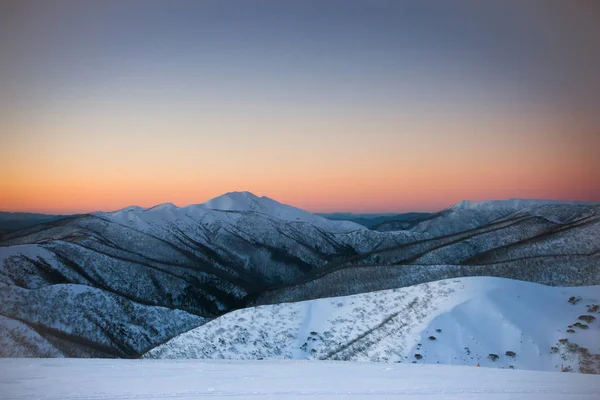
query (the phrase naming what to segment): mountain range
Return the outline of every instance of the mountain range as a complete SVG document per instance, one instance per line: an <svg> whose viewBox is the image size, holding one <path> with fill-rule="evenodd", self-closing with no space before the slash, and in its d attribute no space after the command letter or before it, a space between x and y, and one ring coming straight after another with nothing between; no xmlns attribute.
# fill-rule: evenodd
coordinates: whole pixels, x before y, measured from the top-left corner
<svg viewBox="0 0 600 400"><path fill-rule="evenodd" d="M600 205L527 200L462 202L441 212L385 221L368 228L355 222L329 219L246 192L231 192L202 204L180 208L168 203L149 208L129 207L113 212L100 212L57 219L0 233L0 356L140 357L184 332L230 317L232 311L249 307L362 294L462 277L491 276L554 286L585 286L600 285Z"/></svg>

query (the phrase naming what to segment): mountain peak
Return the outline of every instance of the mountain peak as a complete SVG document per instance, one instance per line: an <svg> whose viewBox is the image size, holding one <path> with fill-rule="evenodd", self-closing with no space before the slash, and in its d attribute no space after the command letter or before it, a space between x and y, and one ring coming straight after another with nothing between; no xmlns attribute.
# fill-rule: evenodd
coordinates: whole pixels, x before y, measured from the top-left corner
<svg viewBox="0 0 600 400"><path fill-rule="evenodd" d="M164 203L162 203L151 207L144 210L145 211L154 211L167 210L178 209L178 207L172 203L168 202Z"/></svg>
<svg viewBox="0 0 600 400"><path fill-rule="evenodd" d="M229 192L214 198L202 204L204 207L215 210L230 211L257 211L259 212L268 205L263 203L270 202L280 204L275 201L266 197L259 197L252 193L247 191L243 191L239 192Z"/></svg>
<svg viewBox="0 0 600 400"><path fill-rule="evenodd" d="M462 208L466 208L473 204L473 202L469 200L463 200L450 207L454 209Z"/></svg>
<svg viewBox="0 0 600 400"><path fill-rule="evenodd" d="M203 208L216 211L249 212L266 215L282 220L288 221L309 223L329 230L338 231L350 231L366 229L367 228L349 221L336 221L335 223L317 215L312 214L306 211L277 201L265 196L260 197L248 191L230 192L217 197L198 206Z"/></svg>

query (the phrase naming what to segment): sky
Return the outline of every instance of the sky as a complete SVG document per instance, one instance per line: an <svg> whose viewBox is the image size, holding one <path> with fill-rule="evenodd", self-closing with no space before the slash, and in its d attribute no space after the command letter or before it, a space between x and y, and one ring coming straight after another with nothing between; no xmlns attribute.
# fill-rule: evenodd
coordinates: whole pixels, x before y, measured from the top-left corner
<svg viewBox="0 0 600 400"><path fill-rule="evenodd" d="M77 213L171 202L181 206L200 203L229 191L248 191L315 212L391 212L439 210L461 200L520 198L600 201L600 5L594 1L331 1L239 0L225 1L139 0L107 1L0 0L0 210L57 213Z"/></svg>

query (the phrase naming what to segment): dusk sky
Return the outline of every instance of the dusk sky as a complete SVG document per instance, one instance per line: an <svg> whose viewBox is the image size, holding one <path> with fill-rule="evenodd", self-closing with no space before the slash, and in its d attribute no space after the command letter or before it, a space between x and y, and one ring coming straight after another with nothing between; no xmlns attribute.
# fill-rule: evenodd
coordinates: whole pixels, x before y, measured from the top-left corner
<svg viewBox="0 0 600 400"><path fill-rule="evenodd" d="M206 201L225 192L246 190L312 211L394 212L439 210L461 200L528 198L600 201L600 7L597 1L196 1L41 1L0 0L0 210L69 213L119 209L129 205L150 206L167 201L182 206Z"/></svg>

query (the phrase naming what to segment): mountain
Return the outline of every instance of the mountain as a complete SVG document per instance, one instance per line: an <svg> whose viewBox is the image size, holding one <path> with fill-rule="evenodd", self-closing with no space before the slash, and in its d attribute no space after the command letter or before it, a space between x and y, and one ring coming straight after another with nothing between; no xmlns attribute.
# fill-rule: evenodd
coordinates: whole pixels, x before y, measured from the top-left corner
<svg viewBox="0 0 600 400"><path fill-rule="evenodd" d="M443 279L467 276L495 276L561 286L600 285L600 206L524 201L498 202L477 206L466 203L429 217L409 230L381 232L347 221L333 221L246 191L226 194L204 203L180 208L168 203L149 208L129 207L113 212L100 212L61 219L6 233L0 240L0 328L7 338L0 355L106 356L137 357L174 336L231 311L249 306L341 296L402 287ZM424 230L425 221L431 226L432 232Z"/></svg>
<svg viewBox="0 0 600 400"><path fill-rule="evenodd" d="M539 207L556 205L564 206L584 207L598 205L593 203L571 202L544 200L515 199L495 200L480 202L462 201L447 209L418 220L413 224L409 225L409 229L414 232L426 232L435 236L442 236L480 227L499 219L524 210L532 211ZM386 231L404 229L404 225L391 221L376 226L375 230Z"/></svg>
<svg viewBox="0 0 600 400"><path fill-rule="evenodd" d="M582 372L600 373L600 322L594 320L600 317L597 307L600 302L600 286L561 288L499 278L474 277L439 281L409 287L349 296L249 308L232 312L177 337L147 353L145 358L187 358L253 360L260 359L301 359L394 362L427 364L480 365L488 367L556 371L566 368ZM587 322L579 316L588 316Z"/></svg>
<svg viewBox="0 0 600 400"><path fill-rule="evenodd" d="M27 348L29 336L50 341L63 355L117 355L121 357L135 357L167 339L205 320L243 306L248 295L277 285L293 283L309 271L341 258L357 254L380 245L389 246L413 240L409 233L385 235L351 222L331 221L269 199L244 192L226 194L203 204L180 208L168 203L150 208L130 207L110 213L99 212L42 224L6 234L0 244L0 312L4 331L20 335L21 348ZM71 285L93 289L84 302L78 291L50 289ZM69 323L59 323L65 310L53 306L67 303L73 306L68 312ZM42 354L33 350L23 355ZM116 303L109 306L99 306L107 302ZM141 334L145 340L134 339Z"/></svg>
<svg viewBox="0 0 600 400"><path fill-rule="evenodd" d="M196 220L209 219L218 219L232 221L239 215L253 215L272 220L309 224L319 228L337 233L345 233L366 229L362 226L348 221L340 221L334 222L291 206L280 203L267 197L259 197L249 192L234 192L225 194L201 204L180 208L170 203L165 203L146 209L135 207L130 207L110 213L100 212L92 214L98 217L118 223L134 227L141 230L152 231L169 230L163 226L181 223L183 219L191 218Z"/></svg>
<svg viewBox="0 0 600 400"><path fill-rule="evenodd" d="M251 304L255 305L314 299L322 297L339 296L412 285L424 282L463 276L494 276L523 280L556 286L576 286L600 284L600 228L600 206L575 204L540 204L532 206L530 202L525 202L525 208L478 227L447 235L436 232L434 237L428 236L395 246L378 248L310 272L302 279L290 284L269 289L254 298ZM465 220L455 218L460 212L449 217L442 215L436 217L435 225L440 225L443 220L451 226L472 224L470 211L464 214ZM497 201L485 207L494 215Z"/></svg>

